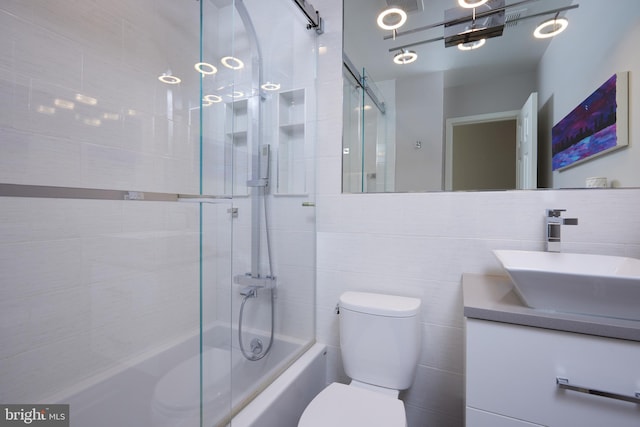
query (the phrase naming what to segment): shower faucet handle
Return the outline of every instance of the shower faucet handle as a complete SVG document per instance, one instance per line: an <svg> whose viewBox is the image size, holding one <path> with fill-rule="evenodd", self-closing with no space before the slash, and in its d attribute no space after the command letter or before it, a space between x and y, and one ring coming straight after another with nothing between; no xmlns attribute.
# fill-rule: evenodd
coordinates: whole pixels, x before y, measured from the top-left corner
<svg viewBox="0 0 640 427"><path fill-rule="evenodd" d="M276 278L271 276L261 277L254 277L249 273L243 275L238 275L234 276L234 283L247 287L264 288L271 289L275 288L277 283Z"/></svg>

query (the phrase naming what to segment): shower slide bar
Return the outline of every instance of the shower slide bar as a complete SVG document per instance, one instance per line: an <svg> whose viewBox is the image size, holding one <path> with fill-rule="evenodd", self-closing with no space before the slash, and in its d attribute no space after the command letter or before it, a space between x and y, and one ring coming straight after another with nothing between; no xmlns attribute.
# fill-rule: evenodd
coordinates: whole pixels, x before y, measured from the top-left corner
<svg viewBox="0 0 640 427"><path fill-rule="evenodd" d="M152 201L175 202L179 201L210 202L214 200L232 200L231 196L198 195L154 192L130 191L103 189L82 188L76 187L64 187L33 185L12 184L0 183L0 197L21 197L44 198L78 199L93 200L120 200L143 201Z"/></svg>

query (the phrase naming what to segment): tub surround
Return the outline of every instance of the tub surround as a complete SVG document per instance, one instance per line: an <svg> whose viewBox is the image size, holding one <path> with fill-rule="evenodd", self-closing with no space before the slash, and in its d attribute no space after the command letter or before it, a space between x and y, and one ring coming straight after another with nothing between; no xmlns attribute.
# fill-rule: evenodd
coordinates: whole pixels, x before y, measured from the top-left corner
<svg viewBox="0 0 640 427"><path fill-rule="evenodd" d="M612 338L622 339L640 342L640 322L636 321L604 317L546 311L530 308L526 306L518 296L509 277L505 276L492 276L477 274L463 274L462 280L464 308L464 316L470 318L494 321L512 324Z"/></svg>

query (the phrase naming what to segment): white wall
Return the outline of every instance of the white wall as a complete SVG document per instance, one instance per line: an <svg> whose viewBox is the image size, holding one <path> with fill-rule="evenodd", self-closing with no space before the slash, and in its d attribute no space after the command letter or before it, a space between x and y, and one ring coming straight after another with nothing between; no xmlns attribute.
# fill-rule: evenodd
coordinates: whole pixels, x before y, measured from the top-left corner
<svg viewBox="0 0 640 427"><path fill-rule="evenodd" d="M444 115L445 119L508 111L520 110L532 92L536 91L536 75L535 70L524 70L521 72L498 76L489 75L484 78L478 77L479 81L475 81L470 84L449 87L445 87L444 102Z"/></svg>
<svg viewBox="0 0 640 427"><path fill-rule="evenodd" d="M610 77L617 72L630 71L629 92L630 105L629 112L630 134L628 147L591 160L560 172L553 172L553 188L579 188L585 186L585 178L593 176L605 176L617 186L640 186L637 166L640 161L640 134L633 126L640 122L640 111L636 102L640 97L640 56L635 54L640 36L640 3L633 0L621 0L610 4L593 0L588 0L588 8L580 1L581 7L570 12L570 19L581 24L573 31L568 30L553 40L539 65L539 105L542 112L540 123L547 123L549 130ZM550 130L548 134L539 134L540 143L551 147ZM603 19L616 24L608 26L607 32L596 31L601 25ZM546 155L550 164L551 154L548 148Z"/></svg>
<svg viewBox="0 0 640 427"><path fill-rule="evenodd" d="M444 188L443 153L446 119L483 114L517 110L521 109L531 92L535 92L536 74L534 70L524 70L519 73L511 73L506 76L498 76L478 77L478 81L469 84L450 87L446 85L446 76L442 73L430 73L397 80L395 102L397 106L396 151L396 192L440 190ZM422 149L415 149L415 141L422 141Z"/></svg>
<svg viewBox="0 0 640 427"><path fill-rule="evenodd" d="M81 380L143 353L198 329L198 277L198 205L141 202L8 198L0 198L0 285L1 340L0 361L0 401L44 402L53 393L61 393Z"/></svg>
<svg viewBox="0 0 640 427"><path fill-rule="evenodd" d="M198 8L179 8L157 3L145 10L143 3L113 5L107 2L44 4L34 5L22 2L4 2L0 11L0 26L4 35L0 47L3 59L0 65L0 122L3 132L0 161L0 182L153 191L193 192L198 183L197 152L198 137L192 131L198 117L190 117L190 108L199 104L197 93L198 79L185 64L198 55ZM190 31L158 34L158 27L170 28L172 18L194 23ZM184 80L181 85L169 86L158 81L158 76L169 69ZM77 95L93 98L94 106L76 100Z"/></svg>
<svg viewBox="0 0 640 427"><path fill-rule="evenodd" d="M423 299L423 349L414 385L403 397L407 405L410 426L462 427L463 420L464 371L463 324L460 278L464 272L495 273L500 269L490 250L495 248L543 249L543 217L545 208L566 208L567 213L580 219L580 225L565 230L565 251L622 254L640 257L640 219L635 213L640 207L640 190L479 192L471 193L376 194L340 194L341 158L341 0L317 0L313 3L327 19L327 33L319 39L329 47L326 55L320 57L318 156L317 235L317 340L329 345L329 379L344 379L339 362L338 326L334 308L341 292L354 289L418 296Z"/></svg>
<svg viewBox="0 0 640 427"><path fill-rule="evenodd" d="M396 80L396 167L395 188L396 192L442 190L442 165L443 135L442 131L443 115L443 73L430 73L414 77L409 77ZM421 148L416 148L416 141L421 141Z"/></svg>

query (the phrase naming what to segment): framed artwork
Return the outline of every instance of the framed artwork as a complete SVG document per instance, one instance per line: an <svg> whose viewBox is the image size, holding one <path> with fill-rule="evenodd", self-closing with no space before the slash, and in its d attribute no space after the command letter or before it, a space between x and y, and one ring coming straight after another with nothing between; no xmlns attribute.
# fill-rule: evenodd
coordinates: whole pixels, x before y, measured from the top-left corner
<svg viewBox="0 0 640 427"><path fill-rule="evenodd" d="M552 167L554 171L568 168L628 145L628 72L621 72L613 75L552 128Z"/></svg>

